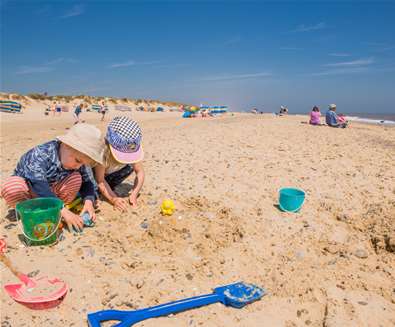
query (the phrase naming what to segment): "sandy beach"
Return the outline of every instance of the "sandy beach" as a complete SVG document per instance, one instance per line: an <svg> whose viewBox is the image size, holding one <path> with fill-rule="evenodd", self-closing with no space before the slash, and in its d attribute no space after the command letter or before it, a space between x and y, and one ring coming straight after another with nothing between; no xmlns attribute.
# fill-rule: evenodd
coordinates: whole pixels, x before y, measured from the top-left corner
<svg viewBox="0 0 395 327"><path fill-rule="evenodd" d="M0 233L8 244L7 255L19 270L34 276L57 276L66 281L70 289L64 300L57 308L41 311L30 310L15 302L1 289L1 327L86 326L87 313L105 309L133 310L211 292L211 288L239 281L253 283L265 288L269 293L260 300L240 310L217 304L166 317L141 322L137 326L202 326L206 327L297 326L394 326L395 319L395 128L351 123L347 129L312 126L300 123L309 121L306 115L282 117L236 113L214 118L182 119L179 112L122 112L110 110L105 122L100 122L100 115L94 112L83 112L80 117L104 131L111 117L126 114L139 122L143 132L146 178L137 209L121 214L106 202L100 202L97 225L78 236L65 231L63 240L51 247L25 247L18 237L21 233L13 215L9 215L5 203L1 200ZM1 178L9 177L22 154L34 146L64 133L74 122L72 112L62 113L61 117L43 116L44 105L36 104L23 114L1 113ZM301 188L306 192L306 202L299 213L288 213L278 209L278 190L286 186ZM160 215L160 203L167 198L174 200L177 209L174 215L167 217ZM16 282L16 278L1 265L1 285ZM124 193L132 186L130 180L117 190Z"/></svg>

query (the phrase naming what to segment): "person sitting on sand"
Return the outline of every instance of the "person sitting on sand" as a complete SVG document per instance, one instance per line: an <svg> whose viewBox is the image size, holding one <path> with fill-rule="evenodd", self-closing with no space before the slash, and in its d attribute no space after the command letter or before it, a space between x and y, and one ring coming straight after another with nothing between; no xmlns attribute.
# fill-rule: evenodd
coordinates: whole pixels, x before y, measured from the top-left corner
<svg viewBox="0 0 395 327"><path fill-rule="evenodd" d="M37 197L57 197L67 204L71 203L76 198L78 191L84 202L82 212L88 212L93 221L96 219L94 208L95 191L93 183L89 177L86 165L102 164L102 155L98 155L104 151L104 143L100 131L94 126L87 124L78 124L69 129L68 133L46 143L36 146L24 154L20 159L12 176L5 179L1 187L1 197L5 199L8 206L14 208L18 202ZM61 211L61 215L70 231L72 227L80 229L84 226L81 217L64 207Z"/></svg>
<svg viewBox="0 0 395 327"><path fill-rule="evenodd" d="M314 106L310 114L310 119L309 123L313 125L321 125L320 118L321 114L319 108L320 107Z"/></svg>
<svg viewBox="0 0 395 327"><path fill-rule="evenodd" d="M326 113L326 124L331 127L341 128L345 128L347 125L347 123L341 122L340 121L338 116L335 111L336 111L336 105L334 104L330 104L329 107L328 111Z"/></svg>
<svg viewBox="0 0 395 327"><path fill-rule="evenodd" d="M284 106L280 106L279 116L280 114L280 116L288 114L288 109Z"/></svg>
<svg viewBox="0 0 395 327"><path fill-rule="evenodd" d="M129 192L129 202L133 207L137 207L137 198L144 182L145 174L142 162L144 155L142 145L142 133L138 123L124 116L120 116L115 118L108 124L107 133L105 139L106 147L104 153L103 160L104 164L94 167L94 173L98 188L101 194L118 210L123 211L127 210L128 203L127 199L120 197L114 192L114 188L121 183L134 172L136 173L133 189Z"/></svg>

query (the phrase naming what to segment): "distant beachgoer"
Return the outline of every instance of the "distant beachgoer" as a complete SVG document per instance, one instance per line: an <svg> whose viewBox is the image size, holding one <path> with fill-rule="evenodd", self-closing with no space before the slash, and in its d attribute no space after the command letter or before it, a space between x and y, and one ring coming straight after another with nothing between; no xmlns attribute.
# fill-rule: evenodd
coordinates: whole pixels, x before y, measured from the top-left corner
<svg viewBox="0 0 395 327"><path fill-rule="evenodd" d="M74 112L75 124L79 123L80 121L79 116L82 111L83 105L84 104L81 104L77 105Z"/></svg>
<svg viewBox="0 0 395 327"><path fill-rule="evenodd" d="M104 121L106 113L107 113L108 109L108 108L103 100L102 104L101 109L102 118L101 116L101 121Z"/></svg>
<svg viewBox="0 0 395 327"><path fill-rule="evenodd" d="M56 113L56 109L57 103L56 102L53 102L51 110L53 115L54 117Z"/></svg>
<svg viewBox="0 0 395 327"><path fill-rule="evenodd" d="M253 108L251 111L251 113L255 114L259 113L258 112L257 108Z"/></svg>
<svg viewBox="0 0 395 327"><path fill-rule="evenodd" d="M60 116L62 111L62 107L61 107L60 103L56 103L55 110L55 111L58 115L59 116Z"/></svg>
<svg viewBox="0 0 395 327"><path fill-rule="evenodd" d="M287 114L288 114L288 108L284 106L280 106L280 108L279 115L281 116Z"/></svg>
<svg viewBox="0 0 395 327"><path fill-rule="evenodd" d="M347 126L347 122L343 122L343 123L340 121L338 116L335 111L336 111L336 105L334 104L330 104L329 107L328 111L326 113L326 124L331 127L342 128L348 127Z"/></svg>
<svg viewBox="0 0 395 327"><path fill-rule="evenodd" d="M321 125L320 119L321 115L319 108L316 106L314 106L310 114L310 119L309 123L313 125Z"/></svg>
<svg viewBox="0 0 395 327"><path fill-rule="evenodd" d="M47 108L46 108L44 113L47 117L51 111L51 106L49 105L47 105Z"/></svg>

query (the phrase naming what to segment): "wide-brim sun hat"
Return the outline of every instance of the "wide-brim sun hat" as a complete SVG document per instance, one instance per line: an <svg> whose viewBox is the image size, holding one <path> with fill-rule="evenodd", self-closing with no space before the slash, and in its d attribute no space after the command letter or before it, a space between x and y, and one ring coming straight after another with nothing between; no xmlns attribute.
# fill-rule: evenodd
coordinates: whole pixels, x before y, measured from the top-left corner
<svg viewBox="0 0 395 327"><path fill-rule="evenodd" d="M109 124L107 130L106 139L109 145L112 154L115 160L121 163L129 164L141 161L144 157L144 153L142 143L142 132L137 122L125 116L120 116L114 118Z"/></svg>
<svg viewBox="0 0 395 327"><path fill-rule="evenodd" d="M330 104L329 107L331 109L336 108L336 104Z"/></svg>
<svg viewBox="0 0 395 327"><path fill-rule="evenodd" d="M64 135L56 137L57 139L63 143L84 154L99 164L103 164L103 156L105 145L102 135L101 131L99 129L92 125L84 123L79 123L70 128L70 130Z"/></svg>

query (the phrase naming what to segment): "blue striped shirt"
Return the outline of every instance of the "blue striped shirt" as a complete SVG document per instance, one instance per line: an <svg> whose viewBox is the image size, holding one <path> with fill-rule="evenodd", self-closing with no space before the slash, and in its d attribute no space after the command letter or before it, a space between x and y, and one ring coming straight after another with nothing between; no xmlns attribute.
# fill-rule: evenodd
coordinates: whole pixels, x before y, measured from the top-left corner
<svg viewBox="0 0 395 327"><path fill-rule="evenodd" d="M56 140L53 140L37 146L25 153L20 159L14 172L14 175L22 177L26 180L35 194L40 197L56 197L56 195L52 192L51 187L52 184L60 181L74 172L79 172L82 177L82 183L80 193L83 199L87 199L94 200L94 189L92 181L88 174L85 166L81 166L78 170L68 170L62 167L59 155L60 141Z"/></svg>

